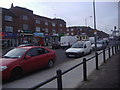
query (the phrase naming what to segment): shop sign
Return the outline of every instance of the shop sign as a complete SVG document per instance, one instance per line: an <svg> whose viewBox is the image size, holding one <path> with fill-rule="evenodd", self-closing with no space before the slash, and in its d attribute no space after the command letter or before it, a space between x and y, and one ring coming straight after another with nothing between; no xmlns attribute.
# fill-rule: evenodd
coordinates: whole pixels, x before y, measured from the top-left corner
<svg viewBox="0 0 120 90"><path fill-rule="evenodd" d="M33 32L29 30L23 30L23 33L28 33L32 34Z"/></svg>
<svg viewBox="0 0 120 90"><path fill-rule="evenodd" d="M5 37L8 38L14 37L18 37L20 35L17 33L5 33Z"/></svg>
<svg viewBox="0 0 120 90"><path fill-rule="evenodd" d="M34 33L34 37L44 37L44 33Z"/></svg>
<svg viewBox="0 0 120 90"><path fill-rule="evenodd" d="M53 33L53 36L59 36L59 34Z"/></svg>
<svg viewBox="0 0 120 90"><path fill-rule="evenodd" d="M4 32L0 32L0 38L1 38L5 37L5 33Z"/></svg>

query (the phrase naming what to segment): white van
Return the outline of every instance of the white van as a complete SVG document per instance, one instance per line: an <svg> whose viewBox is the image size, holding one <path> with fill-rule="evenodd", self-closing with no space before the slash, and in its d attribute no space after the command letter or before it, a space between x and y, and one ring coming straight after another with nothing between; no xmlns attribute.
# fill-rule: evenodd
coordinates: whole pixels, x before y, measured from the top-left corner
<svg viewBox="0 0 120 90"><path fill-rule="evenodd" d="M65 51L66 56L69 57L79 57L84 55L87 54L91 53L92 49L92 46L90 41L78 41L77 43L73 44L70 48Z"/></svg>
<svg viewBox="0 0 120 90"><path fill-rule="evenodd" d="M60 39L60 45L62 48L66 47L70 47L71 46L75 43L76 43L78 39L77 38L76 36L62 36Z"/></svg>

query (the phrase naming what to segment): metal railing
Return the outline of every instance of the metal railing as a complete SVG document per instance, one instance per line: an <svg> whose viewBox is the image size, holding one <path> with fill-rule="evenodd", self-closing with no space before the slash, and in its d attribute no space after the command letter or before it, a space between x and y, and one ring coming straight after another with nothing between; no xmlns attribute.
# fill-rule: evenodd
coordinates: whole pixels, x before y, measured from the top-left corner
<svg viewBox="0 0 120 90"><path fill-rule="evenodd" d="M60 70L60 69L56 71L56 75L48 79L43 82L40 83L36 85L31 88L27 89L30 90L34 90L52 81L56 79L57 79L57 89L59 90L63 90L62 79L62 75L63 75L72 70L81 65L83 65L83 80L85 81L89 80L87 78L87 66L86 62L93 59L94 57L96 62L96 63L95 67L96 65L96 70L99 70L98 61L99 60L98 56L101 54L103 54L103 61L105 64L106 60L106 55L105 51L109 50L108 51L108 58L112 57L111 56L116 54L120 49L120 44L116 44L118 45L112 46L102 50L102 52L96 54L96 55L89 58L88 59L84 58L83 57L83 61L80 63L79 63L76 65L72 67L67 70L62 72L62 70ZM111 50L112 48L112 52Z"/></svg>

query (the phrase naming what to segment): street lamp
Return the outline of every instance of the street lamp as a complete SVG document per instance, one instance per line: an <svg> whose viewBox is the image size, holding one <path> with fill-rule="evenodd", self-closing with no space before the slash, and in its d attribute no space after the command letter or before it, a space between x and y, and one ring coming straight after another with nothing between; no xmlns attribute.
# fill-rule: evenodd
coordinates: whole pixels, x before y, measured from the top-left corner
<svg viewBox="0 0 120 90"><path fill-rule="evenodd" d="M90 17L85 18L85 24L87 28L87 19L92 18L92 16L88 16Z"/></svg>
<svg viewBox="0 0 120 90"><path fill-rule="evenodd" d="M95 6L95 0L93 0L93 7L94 19L94 32L95 44L95 50L96 62L96 68L98 71L98 59L97 46L97 36L96 23L96 19Z"/></svg>

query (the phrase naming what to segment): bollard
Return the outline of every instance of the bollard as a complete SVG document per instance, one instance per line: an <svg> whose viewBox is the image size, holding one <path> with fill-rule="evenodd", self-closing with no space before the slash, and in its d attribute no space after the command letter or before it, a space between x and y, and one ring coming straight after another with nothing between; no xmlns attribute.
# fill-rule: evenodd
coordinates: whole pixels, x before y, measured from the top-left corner
<svg viewBox="0 0 120 90"><path fill-rule="evenodd" d="M87 69L86 62L86 58L83 58L83 80L86 81L87 81Z"/></svg>
<svg viewBox="0 0 120 90"><path fill-rule="evenodd" d="M62 90L63 89L62 86L62 71L61 70L57 70L56 72L58 76L57 79L58 90Z"/></svg>
<svg viewBox="0 0 120 90"><path fill-rule="evenodd" d="M118 53L118 45L116 45L116 50Z"/></svg>
<svg viewBox="0 0 120 90"><path fill-rule="evenodd" d="M106 62L105 59L106 59L105 56L105 49L103 49L103 62L105 63Z"/></svg>
<svg viewBox="0 0 120 90"><path fill-rule="evenodd" d="M98 53L95 53L96 59L96 70L98 70Z"/></svg>
<svg viewBox="0 0 120 90"><path fill-rule="evenodd" d="M115 50L115 55L117 51L116 50L116 45L114 46Z"/></svg>
<svg viewBox="0 0 120 90"><path fill-rule="evenodd" d="M108 49L108 54L110 59L110 46Z"/></svg>
<svg viewBox="0 0 120 90"><path fill-rule="evenodd" d="M112 55L114 55L114 49L112 45Z"/></svg>

